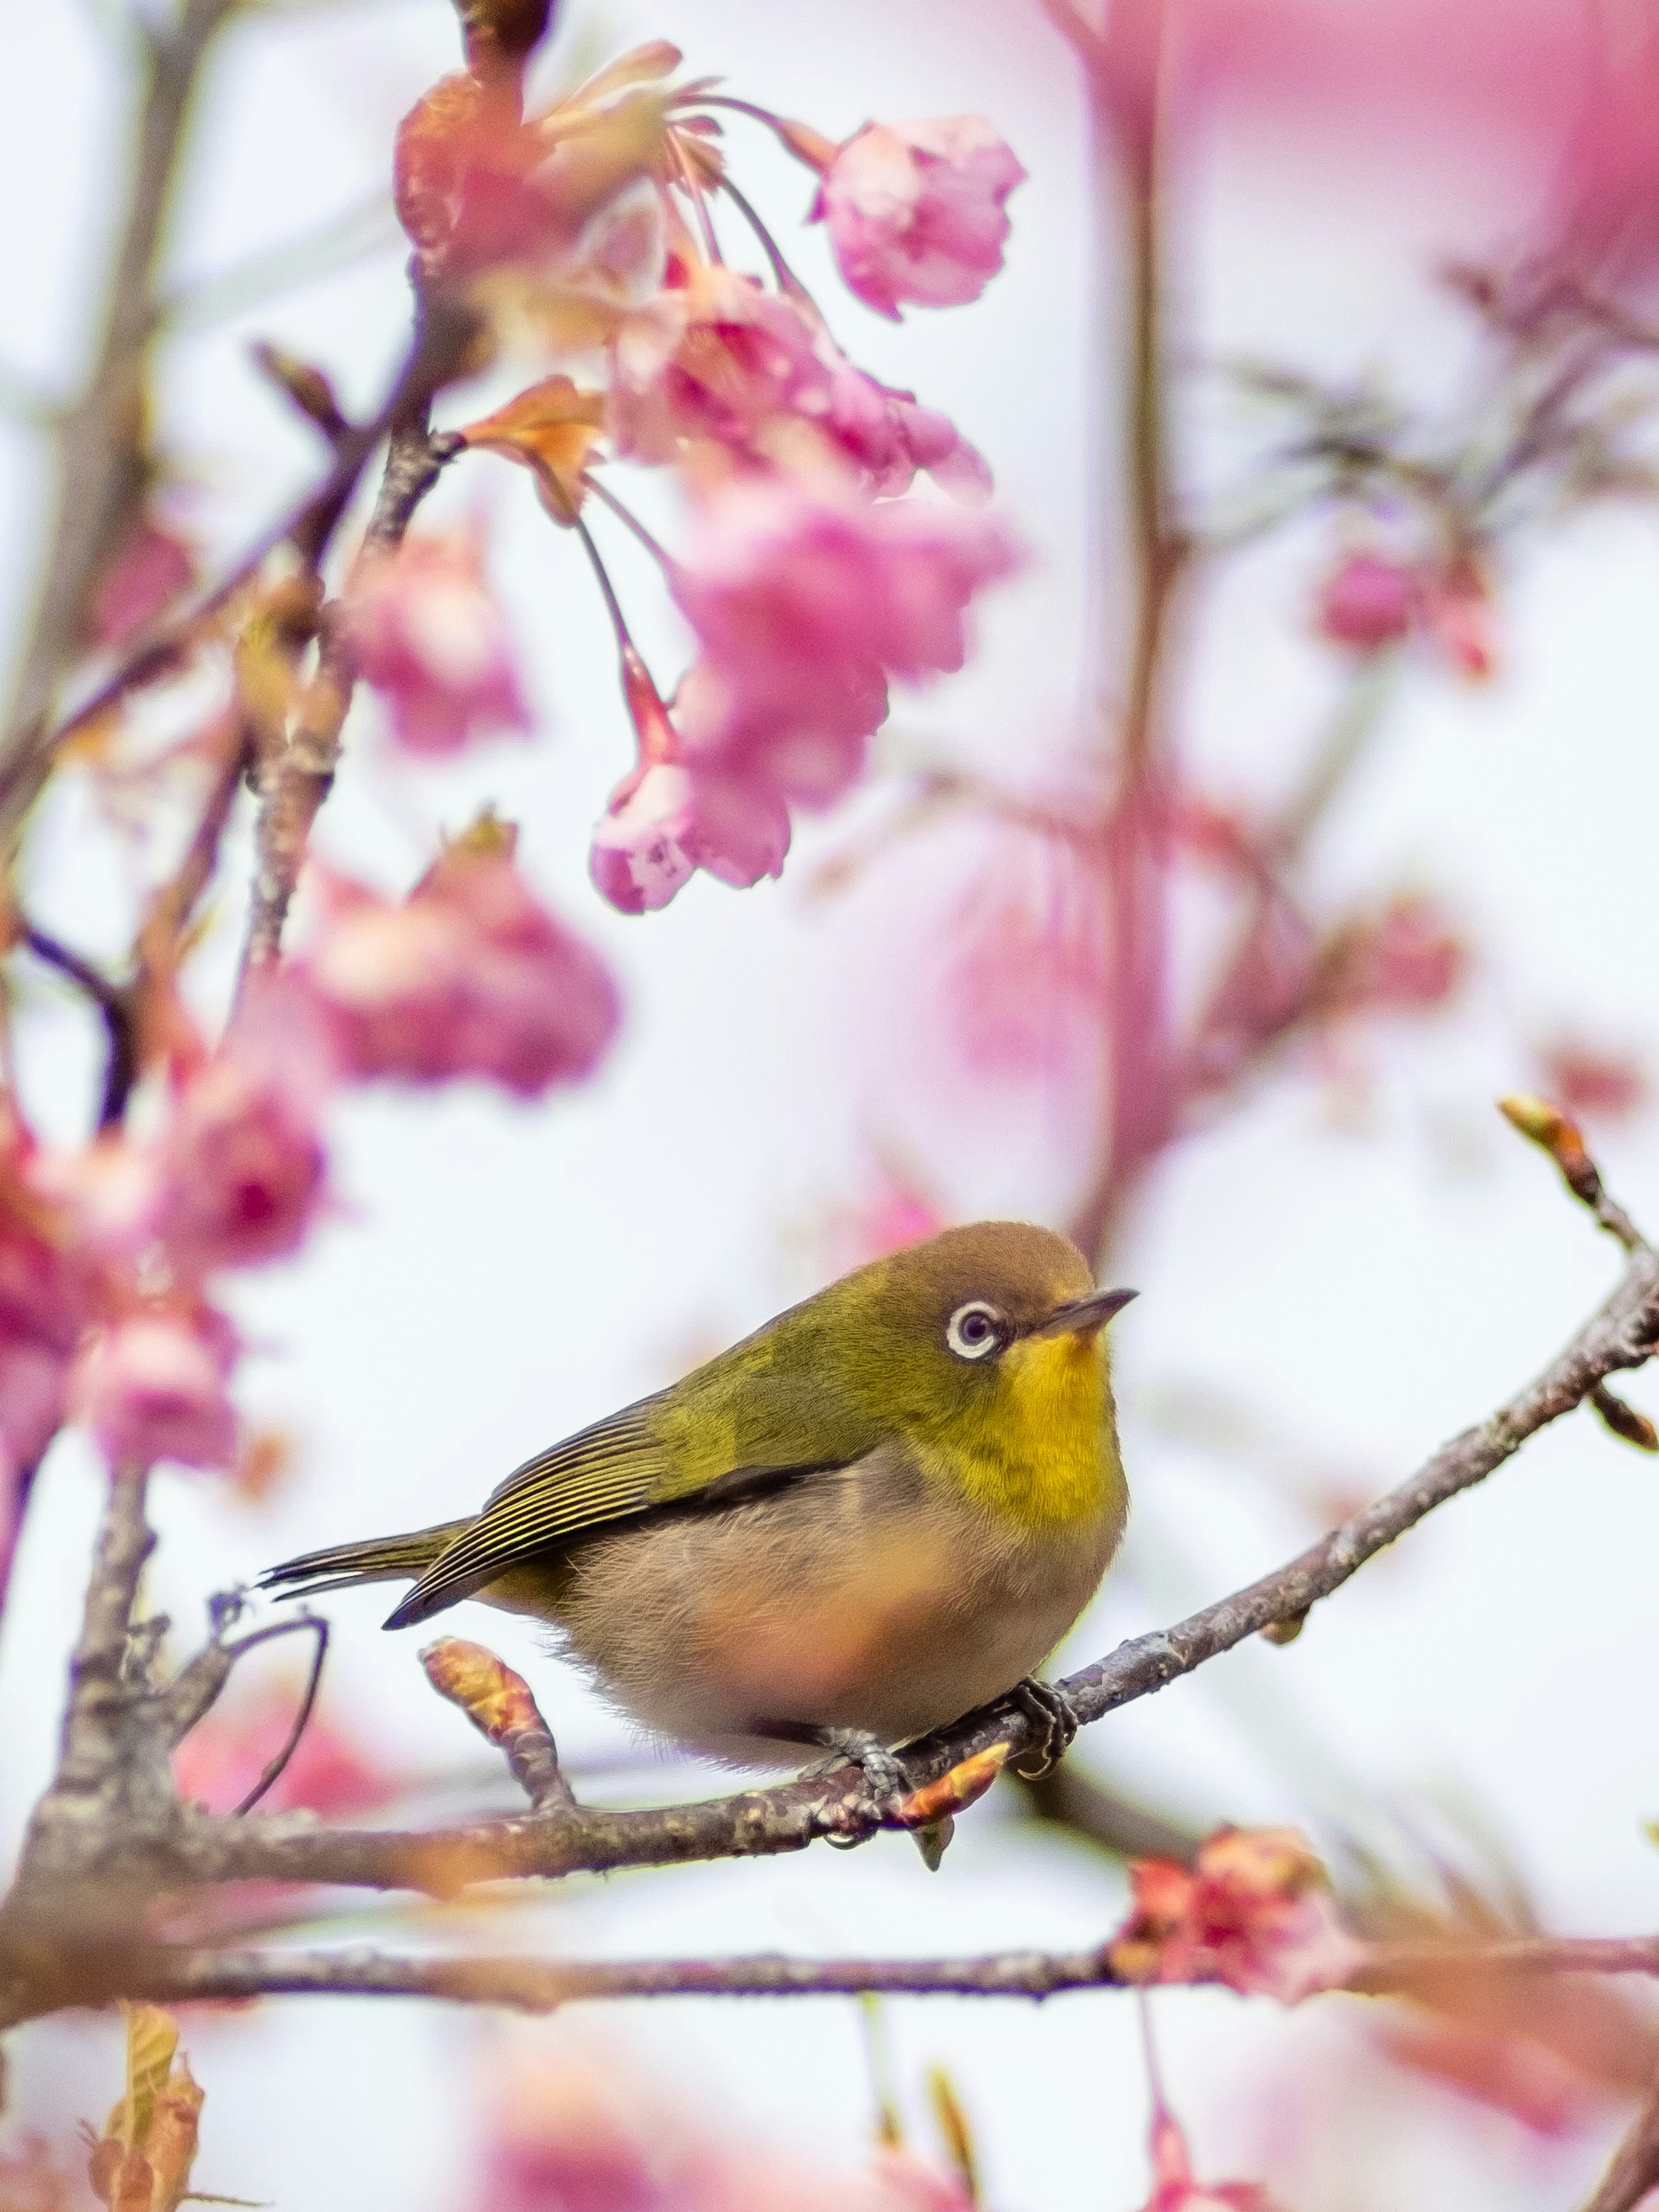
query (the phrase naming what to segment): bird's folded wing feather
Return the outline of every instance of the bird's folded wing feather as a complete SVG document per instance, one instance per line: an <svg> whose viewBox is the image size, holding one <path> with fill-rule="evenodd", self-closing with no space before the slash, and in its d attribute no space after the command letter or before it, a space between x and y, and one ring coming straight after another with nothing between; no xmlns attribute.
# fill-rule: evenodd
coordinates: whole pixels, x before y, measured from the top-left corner
<svg viewBox="0 0 1659 2212"><path fill-rule="evenodd" d="M800 1376L750 1375L735 1404L722 1391L702 1403L682 1389L644 1400L551 1447L513 1472L491 1495L483 1511L418 1579L386 1625L390 1628L418 1621L479 1589L532 1557L554 1551L602 1527L667 1505L737 1498L767 1483L851 1463L870 1448L876 1439L847 1407L830 1405L823 1388Z"/></svg>

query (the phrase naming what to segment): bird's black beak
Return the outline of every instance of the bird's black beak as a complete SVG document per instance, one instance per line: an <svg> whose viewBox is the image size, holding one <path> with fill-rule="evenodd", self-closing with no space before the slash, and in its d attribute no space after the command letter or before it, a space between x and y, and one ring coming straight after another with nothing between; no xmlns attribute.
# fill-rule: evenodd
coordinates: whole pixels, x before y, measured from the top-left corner
<svg viewBox="0 0 1659 2212"><path fill-rule="evenodd" d="M1099 1290L1061 1304L1044 1321L1028 1333L1036 1338L1092 1331L1103 1326L1139 1295L1132 1289Z"/></svg>

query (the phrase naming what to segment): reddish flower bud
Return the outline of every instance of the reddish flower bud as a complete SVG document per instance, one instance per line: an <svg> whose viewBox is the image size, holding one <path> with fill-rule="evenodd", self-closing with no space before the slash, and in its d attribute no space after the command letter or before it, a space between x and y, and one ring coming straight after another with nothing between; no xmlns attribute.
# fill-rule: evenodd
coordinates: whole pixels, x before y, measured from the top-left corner
<svg viewBox="0 0 1659 2212"><path fill-rule="evenodd" d="M1410 631L1418 614L1419 585L1411 568L1370 553L1354 553L1345 556L1324 582L1319 595L1316 620L1319 633L1334 643L1371 653L1403 639Z"/></svg>
<svg viewBox="0 0 1659 2212"><path fill-rule="evenodd" d="M196 577L195 550L179 533L152 517L142 516L122 543L98 581L92 608L93 642L103 647L112 647L144 627L191 587Z"/></svg>
<svg viewBox="0 0 1659 2212"><path fill-rule="evenodd" d="M1027 173L983 117L967 115L895 125L869 125L837 149L825 170L811 216L827 222L836 263L848 288L877 311L896 319L902 301L940 307L973 301L1000 268L1010 225L1004 203Z"/></svg>

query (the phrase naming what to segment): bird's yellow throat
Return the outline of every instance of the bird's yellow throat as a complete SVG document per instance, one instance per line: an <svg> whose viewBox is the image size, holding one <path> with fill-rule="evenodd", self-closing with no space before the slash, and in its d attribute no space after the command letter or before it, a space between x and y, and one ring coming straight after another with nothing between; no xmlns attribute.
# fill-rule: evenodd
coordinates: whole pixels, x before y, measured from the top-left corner
<svg viewBox="0 0 1659 2212"><path fill-rule="evenodd" d="M997 1391L969 1416L957 1408L947 1438L937 1434L927 1440L933 1454L949 1457L957 1486L988 1513L1030 1533L1056 1531L1119 1516L1124 1508L1124 1485L1112 1421L1109 1355L1100 1332L1029 1338L1011 1346L1000 1364Z"/></svg>

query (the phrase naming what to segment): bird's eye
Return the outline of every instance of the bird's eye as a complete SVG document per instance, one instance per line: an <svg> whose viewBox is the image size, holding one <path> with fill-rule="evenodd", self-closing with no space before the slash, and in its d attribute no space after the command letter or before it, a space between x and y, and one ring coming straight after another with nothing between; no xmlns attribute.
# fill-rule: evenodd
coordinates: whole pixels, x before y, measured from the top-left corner
<svg viewBox="0 0 1659 2212"><path fill-rule="evenodd" d="M1000 1310L987 1302L975 1300L961 1306L951 1316L946 1328L946 1341L950 1349L959 1357L970 1360L981 1358L999 1349L1005 1338L1006 1323Z"/></svg>

